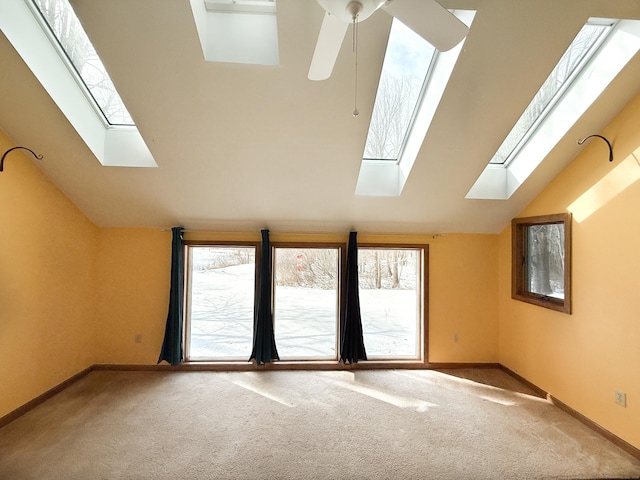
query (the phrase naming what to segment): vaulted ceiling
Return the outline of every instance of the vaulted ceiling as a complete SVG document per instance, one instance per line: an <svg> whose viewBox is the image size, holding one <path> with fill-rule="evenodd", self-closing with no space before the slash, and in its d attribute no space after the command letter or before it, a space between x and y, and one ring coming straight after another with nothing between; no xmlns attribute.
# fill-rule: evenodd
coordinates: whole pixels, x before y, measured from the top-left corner
<svg viewBox="0 0 640 480"><path fill-rule="evenodd" d="M359 26L358 118L353 118L354 68L350 42L345 40L331 79L317 83L306 78L324 12L315 0L276 0L280 65L265 66L204 62L189 0L71 0L156 162L159 168L102 167L2 33L0 39L0 126L14 141L46 155L37 165L97 226L166 227L180 224L194 230L253 231L265 226L275 230L401 232L411 233L498 232L579 152L575 139L600 132L622 107L640 91L640 55L636 55L604 93L509 200L470 200L464 198L502 141L583 24L590 17L640 19L640 2L633 0L442 0L444 7L477 10L474 22L404 190L399 197L365 197L354 193L392 17L378 12Z"/></svg>

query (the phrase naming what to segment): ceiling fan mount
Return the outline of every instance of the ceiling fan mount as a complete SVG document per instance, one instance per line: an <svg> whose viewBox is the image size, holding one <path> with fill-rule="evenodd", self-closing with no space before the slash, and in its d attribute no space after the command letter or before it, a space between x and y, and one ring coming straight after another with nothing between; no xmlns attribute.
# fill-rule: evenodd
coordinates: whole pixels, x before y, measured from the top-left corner
<svg viewBox="0 0 640 480"><path fill-rule="evenodd" d="M353 21L360 22L368 18L385 3L385 0L317 0L324 10L337 18L343 22L349 23Z"/></svg>

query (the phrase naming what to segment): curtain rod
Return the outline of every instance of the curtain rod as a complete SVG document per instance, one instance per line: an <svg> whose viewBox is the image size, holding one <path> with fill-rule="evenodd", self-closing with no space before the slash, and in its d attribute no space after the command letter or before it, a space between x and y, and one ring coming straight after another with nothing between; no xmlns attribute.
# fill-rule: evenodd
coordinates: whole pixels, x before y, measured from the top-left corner
<svg viewBox="0 0 640 480"><path fill-rule="evenodd" d="M184 233L206 233L226 235L241 234L239 235L254 234L259 235L262 229L258 230L230 231L225 231L202 229L183 229ZM343 234L348 235L349 232L328 232L306 231L277 231L268 229L270 234L281 235L320 235ZM162 228L161 232L170 232L172 228Z"/></svg>
<svg viewBox="0 0 640 480"><path fill-rule="evenodd" d="M347 236L352 231L357 231L358 234L372 236L376 235L381 236L430 236L433 238L448 236L446 233L410 232L403 233L395 232L375 232L351 230L347 231L328 231L324 232L310 231L305 231L269 230L269 233L273 235L301 235L316 236L339 235L343 235ZM184 233L202 233L224 235L235 235L260 234L260 230L254 231L224 231L193 229L183 229ZM172 228L162 228L161 232L170 232Z"/></svg>

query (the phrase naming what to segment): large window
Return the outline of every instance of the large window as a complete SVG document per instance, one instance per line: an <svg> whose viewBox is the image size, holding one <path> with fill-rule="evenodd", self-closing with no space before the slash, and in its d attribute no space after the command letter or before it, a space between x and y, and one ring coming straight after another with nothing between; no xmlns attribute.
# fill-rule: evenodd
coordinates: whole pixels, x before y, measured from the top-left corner
<svg viewBox="0 0 640 480"><path fill-rule="evenodd" d="M422 280L422 250L417 248L403 248L361 247L359 251L359 291L364 340L368 358L420 358L421 334Z"/></svg>
<svg viewBox="0 0 640 480"><path fill-rule="evenodd" d="M187 359L192 360L247 360L251 353L253 337L253 319L256 265L255 258L256 247L237 245L190 246L188 250L187 301Z"/></svg>
<svg viewBox="0 0 640 480"><path fill-rule="evenodd" d="M512 224L512 298L571 314L571 214L557 214L553 215L513 219Z"/></svg>
<svg viewBox="0 0 640 480"><path fill-rule="evenodd" d="M272 305L275 342L281 361L304 361L337 362L339 358L345 301L344 290L346 245L339 243L296 243L272 243ZM256 267L259 263L258 245L250 243L199 244L187 241L185 336L187 361L248 361L253 347L255 298L257 285ZM427 246L361 244L358 250L359 292L364 341L368 360L387 362L392 361L426 361L424 316L426 299Z"/></svg>
<svg viewBox="0 0 640 480"><path fill-rule="evenodd" d="M339 315L339 266L340 247L318 248L276 247L274 249L274 328L278 352L281 360L294 359L337 359L337 330Z"/></svg>

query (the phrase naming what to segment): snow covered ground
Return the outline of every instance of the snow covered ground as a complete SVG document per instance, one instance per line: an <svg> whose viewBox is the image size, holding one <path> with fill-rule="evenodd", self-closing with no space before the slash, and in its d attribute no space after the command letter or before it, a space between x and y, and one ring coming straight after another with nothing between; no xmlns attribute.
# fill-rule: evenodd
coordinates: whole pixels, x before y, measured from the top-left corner
<svg viewBox="0 0 640 480"><path fill-rule="evenodd" d="M252 351L254 288L254 264L247 264L208 270L197 270L192 273L191 284L191 324L189 358L194 359L248 359ZM338 315L337 296L335 291L306 288L275 286L275 332L277 349L281 359L337 358L336 324ZM417 355L416 339L417 331L417 296L414 290L361 289L360 294L361 312L363 324L365 347L369 358L394 356L413 357Z"/></svg>

